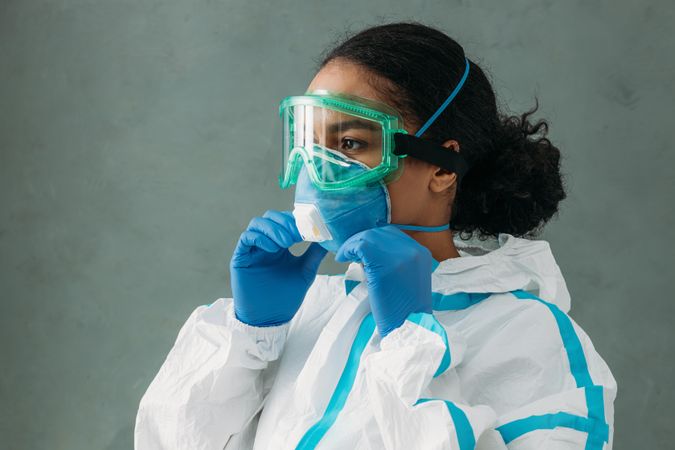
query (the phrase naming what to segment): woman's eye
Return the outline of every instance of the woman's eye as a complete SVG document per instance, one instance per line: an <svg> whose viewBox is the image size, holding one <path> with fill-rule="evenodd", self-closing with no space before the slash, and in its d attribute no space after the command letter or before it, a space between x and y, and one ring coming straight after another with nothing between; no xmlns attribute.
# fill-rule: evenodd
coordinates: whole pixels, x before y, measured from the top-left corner
<svg viewBox="0 0 675 450"><path fill-rule="evenodd" d="M341 150L352 151L364 150L367 144L363 142L358 141L354 139L347 138L343 138L341 141Z"/></svg>

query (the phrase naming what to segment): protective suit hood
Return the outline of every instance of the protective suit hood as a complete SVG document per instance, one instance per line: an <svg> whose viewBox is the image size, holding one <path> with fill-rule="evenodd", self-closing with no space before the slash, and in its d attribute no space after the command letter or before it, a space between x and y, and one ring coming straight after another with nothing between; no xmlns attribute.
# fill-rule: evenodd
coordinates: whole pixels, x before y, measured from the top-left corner
<svg viewBox="0 0 675 450"><path fill-rule="evenodd" d="M556 262L547 241L519 238L502 232L498 237L461 239L457 234L454 238L454 243L461 257L442 260L436 267L432 276L432 291L446 295L461 293L488 294L521 290L532 292L554 304L567 314L570 308L570 296L560 269ZM348 266L345 276L348 284L351 280L360 282L366 279L359 264L353 263Z"/></svg>
<svg viewBox="0 0 675 450"><path fill-rule="evenodd" d="M568 312L570 308L570 296L560 269L556 262L547 241L525 239L502 233L498 237L485 240L475 238L464 240L455 235L454 242L460 254L461 258L451 258L440 262L432 277L432 291L441 277L452 279L451 288L444 288L442 293L449 294L459 292L484 293L507 292L520 289L532 292L554 304L564 312Z"/></svg>

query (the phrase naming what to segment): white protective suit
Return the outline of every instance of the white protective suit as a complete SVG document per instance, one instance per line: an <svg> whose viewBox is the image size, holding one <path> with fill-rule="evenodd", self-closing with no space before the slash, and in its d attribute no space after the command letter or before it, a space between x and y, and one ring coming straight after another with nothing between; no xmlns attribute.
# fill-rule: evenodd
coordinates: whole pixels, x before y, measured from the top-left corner
<svg viewBox="0 0 675 450"><path fill-rule="evenodd" d="M614 403L617 387L614 377L584 331L567 314L571 304L566 285L546 241L532 241L503 234L489 242L454 240L462 257L445 260L435 267L432 277L434 315L415 314L382 340L374 327L362 266L352 262L344 275L318 275L292 322L269 328L248 326L234 318L232 298L221 298L209 306L198 306L183 326L170 353L140 402L135 429L136 450L173 449L406 449L550 449L612 449Z"/></svg>

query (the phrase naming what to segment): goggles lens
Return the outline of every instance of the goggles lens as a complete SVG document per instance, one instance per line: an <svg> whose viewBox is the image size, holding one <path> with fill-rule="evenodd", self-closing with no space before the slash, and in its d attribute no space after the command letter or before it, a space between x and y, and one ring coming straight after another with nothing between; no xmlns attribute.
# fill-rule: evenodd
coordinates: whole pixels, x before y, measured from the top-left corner
<svg viewBox="0 0 675 450"><path fill-rule="evenodd" d="M391 124L398 125L397 117L389 116L378 111L356 106L350 109L348 102L331 102L321 98L297 96L288 98L294 101L283 101L280 110L283 126L283 146L280 182L281 188L285 188L296 182L300 167L304 164L313 183L322 189L338 189L362 186L380 180L398 167L398 157L391 154L392 133Z"/></svg>

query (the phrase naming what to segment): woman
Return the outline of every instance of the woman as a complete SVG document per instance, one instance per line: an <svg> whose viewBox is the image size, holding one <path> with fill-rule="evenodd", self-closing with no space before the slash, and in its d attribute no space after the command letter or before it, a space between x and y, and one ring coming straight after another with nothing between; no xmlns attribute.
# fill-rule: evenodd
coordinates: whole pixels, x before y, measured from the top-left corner
<svg viewBox="0 0 675 450"><path fill-rule="evenodd" d="M141 401L136 423L136 449L252 449L327 448L388 449L611 449L616 381L584 331L566 313L571 306L566 285L547 243L522 238L540 229L556 212L565 195L559 171L559 151L546 137L534 137L547 123L529 124L528 114L507 118L498 113L494 92L480 67L467 58L458 43L439 31L413 22L367 28L328 52L305 95L286 98L279 109L284 121L284 161L280 181L283 188L295 184L294 212L269 211L251 222L240 238L230 265L233 296L196 309L183 327L172 350ZM338 261L351 263L344 275L316 275L317 267L329 251ZM313 241L302 256L294 256L287 248L302 240Z"/></svg>

